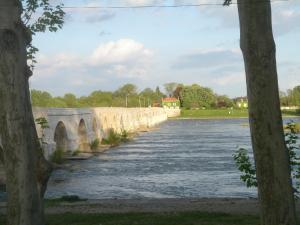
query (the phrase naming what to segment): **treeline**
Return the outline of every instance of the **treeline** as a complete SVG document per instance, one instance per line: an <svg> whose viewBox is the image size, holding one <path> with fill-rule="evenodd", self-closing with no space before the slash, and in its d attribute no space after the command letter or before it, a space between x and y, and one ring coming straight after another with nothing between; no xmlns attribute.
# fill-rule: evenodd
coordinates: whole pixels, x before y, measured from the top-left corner
<svg viewBox="0 0 300 225"><path fill-rule="evenodd" d="M282 106L300 106L300 85L298 86L297 86L292 89L290 89L285 92L280 91L280 101Z"/></svg>
<svg viewBox="0 0 300 225"><path fill-rule="evenodd" d="M133 84L126 84L113 92L107 91L96 91L92 92L89 96L84 96L77 98L74 94L70 93L65 94L63 97L53 97L50 93L43 91L35 90L31 90L31 98L33 106L46 107L56 107L63 108L68 107L72 108L83 107L147 107L152 105L155 103L160 103L162 98L166 95L160 91L159 86L154 90L147 88L140 92L138 92L138 88Z"/></svg>
<svg viewBox="0 0 300 225"><path fill-rule="evenodd" d="M68 93L61 97L54 97L48 92L36 90L32 90L31 93L32 105L42 107L123 107L138 107L161 106L161 99L165 97L173 97L180 100L180 106L187 109L218 108L224 108L237 107L237 103L241 98L232 99L225 95L218 95L210 88L201 86L197 84L187 85L175 83L164 83L165 93L161 92L160 88L158 87L154 90L150 88L147 88L139 92L137 86L133 84L126 84L113 92L107 91L94 91L88 96L84 96L77 98L73 93ZM300 106L300 86L296 86L296 87L286 92L280 92L281 106Z"/></svg>

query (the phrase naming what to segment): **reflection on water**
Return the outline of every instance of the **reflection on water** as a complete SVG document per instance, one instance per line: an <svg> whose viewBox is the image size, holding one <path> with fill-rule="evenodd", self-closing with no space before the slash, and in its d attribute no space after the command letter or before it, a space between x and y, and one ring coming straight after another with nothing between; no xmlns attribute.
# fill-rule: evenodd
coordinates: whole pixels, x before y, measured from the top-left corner
<svg viewBox="0 0 300 225"><path fill-rule="evenodd" d="M146 133L142 133L131 142L84 161L72 162L72 171L60 170L55 171L50 181L47 193L47 197L54 197L73 194L86 198L100 199L109 198L134 198L147 197L151 198L196 197L256 197L256 190L246 188L239 178L240 174L235 166L232 155L238 146L250 149L250 140L249 127L244 125L248 121L245 119L234 119L230 120L171 120L161 124L160 129Z"/></svg>

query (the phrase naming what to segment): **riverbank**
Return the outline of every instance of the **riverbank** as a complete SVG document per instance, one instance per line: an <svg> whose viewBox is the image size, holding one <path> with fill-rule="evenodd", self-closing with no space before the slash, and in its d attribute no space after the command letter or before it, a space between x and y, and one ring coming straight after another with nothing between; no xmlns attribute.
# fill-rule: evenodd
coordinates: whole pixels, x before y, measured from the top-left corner
<svg viewBox="0 0 300 225"><path fill-rule="evenodd" d="M181 112L180 116L175 118L176 119L224 119L243 118L248 118L248 110L246 109L204 109L190 110L182 109ZM300 112L292 110L288 111L284 110L286 111L282 111L283 118L284 117L300 117Z"/></svg>
<svg viewBox="0 0 300 225"><path fill-rule="evenodd" d="M256 199L226 198L206 198L162 199L151 199L144 198L140 199L114 199L92 200L82 201L70 203L64 202L56 202L46 201L47 224L52 225L71 225L75 224L86 225L96 225L100 224L105 225L128 225L132 224L145 225L172 225L195 224L224 225L255 225L259 224L259 207ZM4 224L5 205L2 203L0 206L0 224ZM297 213L299 213L299 202L297 202Z"/></svg>

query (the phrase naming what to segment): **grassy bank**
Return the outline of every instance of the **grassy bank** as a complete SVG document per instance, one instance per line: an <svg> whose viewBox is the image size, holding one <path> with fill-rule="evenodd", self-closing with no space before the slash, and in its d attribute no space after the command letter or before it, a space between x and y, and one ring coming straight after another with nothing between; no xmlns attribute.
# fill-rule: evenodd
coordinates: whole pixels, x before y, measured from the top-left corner
<svg viewBox="0 0 300 225"><path fill-rule="evenodd" d="M47 221L47 225L114 225L184 225L251 225L255 225L259 224L259 218L255 216L239 215L232 215L221 213L214 213L192 212L182 212L180 213L125 213L97 214L76 214L70 213L47 215L46 219ZM5 224L5 220L3 216L0 216L0 224Z"/></svg>
<svg viewBox="0 0 300 225"><path fill-rule="evenodd" d="M181 112L180 118L233 118L248 117L248 111L246 110L235 109L231 110L227 109L207 109L201 110L203 109L195 110L190 110L182 109Z"/></svg>
<svg viewBox="0 0 300 225"><path fill-rule="evenodd" d="M181 109L181 114L179 118L239 118L248 117L248 110L246 109L207 109L191 110ZM300 116L300 112L292 111L283 111L283 115L284 117L295 116Z"/></svg>

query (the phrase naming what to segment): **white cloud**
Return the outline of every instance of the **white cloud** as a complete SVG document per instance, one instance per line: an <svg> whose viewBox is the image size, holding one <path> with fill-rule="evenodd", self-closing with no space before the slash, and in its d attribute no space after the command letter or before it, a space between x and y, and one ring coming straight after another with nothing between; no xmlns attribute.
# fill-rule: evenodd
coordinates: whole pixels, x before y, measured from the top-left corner
<svg viewBox="0 0 300 225"><path fill-rule="evenodd" d="M143 44L131 39L119 39L121 40L108 42L100 45L88 56L84 56L73 53L61 53L51 56L47 56L39 54L37 58L38 62L33 80L37 79L40 77L47 76L48 80L54 74L65 72L74 75L72 76L91 73L92 76L99 76L104 77L108 76L113 77L134 77L143 79L143 76L146 76L149 66L151 65L153 54L152 50L146 48Z"/></svg>
<svg viewBox="0 0 300 225"><path fill-rule="evenodd" d="M103 44L97 47L92 54L90 61L92 65L117 64L129 64L133 63L137 64L148 60L153 55L152 51L144 47L144 45L131 39L122 39L115 42L113 41Z"/></svg>

